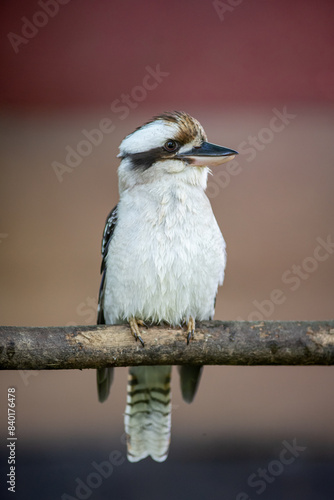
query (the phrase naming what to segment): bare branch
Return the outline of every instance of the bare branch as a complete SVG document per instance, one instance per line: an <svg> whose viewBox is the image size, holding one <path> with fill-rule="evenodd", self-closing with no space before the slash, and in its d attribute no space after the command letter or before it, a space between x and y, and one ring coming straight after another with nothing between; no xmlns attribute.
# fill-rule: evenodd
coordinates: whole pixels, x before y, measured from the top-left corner
<svg viewBox="0 0 334 500"><path fill-rule="evenodd" d="M110 366L185 364L218 365L334 365L334 320L328 321L301 322L297 321L285 322L272 322L206 321L197 324L194 340L187 346L185 331L179 328L172 328L168 326L153 326L147 329L142 328L145 347L134 340L127 325L103 326L49 327L0 327L0 368L33 370L52 369L80 369Z"/></svg>

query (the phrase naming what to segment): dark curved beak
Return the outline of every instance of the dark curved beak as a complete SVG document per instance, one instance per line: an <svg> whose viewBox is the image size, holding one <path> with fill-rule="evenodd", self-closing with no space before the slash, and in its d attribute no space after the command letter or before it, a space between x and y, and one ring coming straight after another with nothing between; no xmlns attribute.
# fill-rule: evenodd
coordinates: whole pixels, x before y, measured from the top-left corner
<svg viewBox="0 0 334 500"><path fill-rule="evenodd" d="M218 165L233 159L238 153L237 151L230 149L215 144L204 142L199 146L194 146L191 150L180 153L176 155L176 158L183 160L185 160L190 164L194 166L213 166Z"/></svg>

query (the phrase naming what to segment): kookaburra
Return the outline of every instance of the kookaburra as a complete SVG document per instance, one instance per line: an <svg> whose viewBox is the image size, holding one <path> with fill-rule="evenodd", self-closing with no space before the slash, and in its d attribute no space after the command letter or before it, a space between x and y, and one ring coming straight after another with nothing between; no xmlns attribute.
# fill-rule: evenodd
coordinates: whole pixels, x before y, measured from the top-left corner
<svg viewBox="0 0 334 500"><path fill-rule="evenodd" d="M102 279L99 297L98 324L116 324L128 322L132 335L144 345L140 326L164 322L174 326L185 324L187 343L194 335L196 320L207 320L213 318L217 288L223 282L226 259L224 240L205 192L209 168L233 159L237 152L208 142L205 132L199 122L185 112L169 112L156 117L137 129L121 142L119 156L121 162L118 171L120 200L107 218L102 241ZM125 429L127 436L128 459L134 463L148 456L159 462L166 460L169 448L171 424L170 366L130 367L125 415ZM193 399L201 372L201 367L185 366L180 369L182 397L189 403ZM112 380L112 367L97 371L98 393L101 402L107 398Z"/></svg>

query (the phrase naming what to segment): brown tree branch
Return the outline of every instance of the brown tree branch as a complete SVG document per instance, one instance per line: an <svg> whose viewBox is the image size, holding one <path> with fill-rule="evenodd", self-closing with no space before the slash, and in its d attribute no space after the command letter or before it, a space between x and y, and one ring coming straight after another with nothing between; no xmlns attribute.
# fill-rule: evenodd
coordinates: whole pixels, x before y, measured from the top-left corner
<svg viewBox="0 0 334 500"><path fill-rule="evenodd" d="M187 346L185 331L180 328L173 328L166 326L153 326L147 329L142 328L145 347L134 340L127 325L103 326L35 327L0 327L0 368L33 370L52 369L80 369L110 366L185 364L218 365L334 365L334 320L330 321L292 321L288 322L272 321L259 322L221 321L206 321L197 324L194 340Z"/></svg>

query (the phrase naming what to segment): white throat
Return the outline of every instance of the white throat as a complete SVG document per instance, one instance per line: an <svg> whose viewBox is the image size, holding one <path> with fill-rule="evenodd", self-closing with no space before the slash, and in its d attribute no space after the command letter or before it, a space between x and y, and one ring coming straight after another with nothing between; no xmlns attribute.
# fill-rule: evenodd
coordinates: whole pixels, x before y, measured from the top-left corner
<svg viewBox="0 0 334 500"><path fill-rule="evenodd" d="M184 185L197 186L205 191L207 184L207 178L210 171L208 167L201 167L189 166L186 162L179 160L164 160L156 162L150 167L145 170L134 168L130 158L124 158L121 163L118 170L119 182L119 192L121 196L123 191L134 188L137 185L148 184L146 185L160 184L162 189L172 185Z"/></svg>

